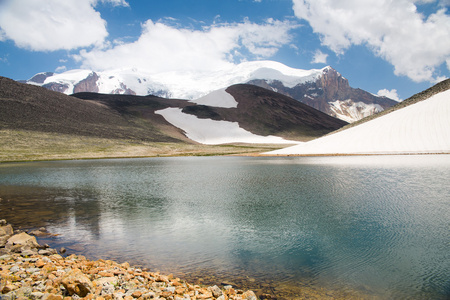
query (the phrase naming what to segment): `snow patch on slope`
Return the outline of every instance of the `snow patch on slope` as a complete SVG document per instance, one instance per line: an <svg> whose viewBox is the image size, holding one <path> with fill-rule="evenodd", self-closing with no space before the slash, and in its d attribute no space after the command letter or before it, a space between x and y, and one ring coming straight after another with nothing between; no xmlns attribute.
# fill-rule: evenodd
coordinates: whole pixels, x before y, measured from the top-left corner
<svg viewBox="0 0 450 300"><path fill-rule="evenodd" d="M332 113L331 115L335 117L350 123L354 122L363 118L380 112L384 110L380 105L376 104L368 104L361 102L354 102L350 99L346 100L337 100L333 102L329 102Z"/></svg>
<svg viewBox="0 0 450 300"><path fill-rule="evenodd" d="M232 95L227 92L226 93L226 88L224 88L212 92L198 99L189 101L191 102L202 105L206 105L215 107L230 108L237 108L238 103Z"/></svg>
<svg viewBox="0 0 450 300"><path fill-rule="evenodd" d="M424 153L450 153L450 89L424 100L349 129L302 144L266 153L270 155L314 155L321 154L325 155L338 154L396 154L401 153L405 154Z"/></svg>
<svg viewBox="0 0 450 300"><path fill-rule="evenodd" d="M163 116L168 122L184 131L186 136L190 139L200 143L212 145L216 144L237 143L248 143L271 144L298 144L298 141L291 141L275 136L260 136L252 133L241 128L237 122L219 121L208 119L200 119L193 115L183 113L181 108L166 108L166 109L155 111L155 113Z"/></svg>

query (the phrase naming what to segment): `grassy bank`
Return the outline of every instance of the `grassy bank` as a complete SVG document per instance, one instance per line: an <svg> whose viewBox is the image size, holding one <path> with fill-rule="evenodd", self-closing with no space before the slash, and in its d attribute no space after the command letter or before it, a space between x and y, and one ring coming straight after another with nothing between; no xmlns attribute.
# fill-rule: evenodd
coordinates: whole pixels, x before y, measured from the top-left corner
<svg viewBox="0 0 450 300"><path fill-rule="evenodd" d="M0 162L26 161L47 160L76 159L117 158L122 157L126 158L139 157L176 156L194 156L248 154L270 151L284 147L287 145L203 145L183 143L141 142L141 141L121 139L111 139L70 135L30 131L12 130L0 130Z"/></svg>

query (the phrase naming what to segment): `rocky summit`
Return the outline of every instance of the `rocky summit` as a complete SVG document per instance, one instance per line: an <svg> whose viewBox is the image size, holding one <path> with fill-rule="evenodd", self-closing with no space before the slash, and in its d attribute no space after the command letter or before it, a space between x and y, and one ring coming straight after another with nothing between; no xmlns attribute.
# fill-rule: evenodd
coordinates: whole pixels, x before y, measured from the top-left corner
<svg viewBox="0 0 450 300"><path fill-rule="evenodd" d="M170 300L195 299L242 300L257 300L255 292L236 289L232 285L227 285L220 288L216 285L208 287L190 284L183 280L172 275L163 275L158 272L152 272L131 266L127 263L119 263L109 260L101 260L94 261L87 259L83 256L71 255L65 258L54 249L50 249L47 245L42 246L37 243L36 237L24 232L14 233L13 227L4 220L0 220L0 300L19 300L32 299L55 300L90 299L100 300L165 299ZM45 229L41 229L35 234L46 234ZM60 249L61 254L65 249Z"/></svg>

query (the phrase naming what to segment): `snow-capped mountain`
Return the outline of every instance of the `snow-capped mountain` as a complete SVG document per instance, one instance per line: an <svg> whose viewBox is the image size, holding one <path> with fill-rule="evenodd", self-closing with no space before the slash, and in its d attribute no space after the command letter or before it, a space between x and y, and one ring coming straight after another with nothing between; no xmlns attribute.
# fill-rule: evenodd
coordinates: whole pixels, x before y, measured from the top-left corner
<svg viewBox="0 0 450 300"><path fill-rule="evenodd" d="M396 102L384 97L378 97L359 89L352 89L345 78L331 67L320 69L304 70L291 68L278 62L268 61L256 61L252 62L244 62L231 68L202 73L186 72L171 72L155 74L144 70L132 69L126 69L96 72L88 70L73 70L58 74L50 73L40 73L25 82L41 86L51 90L69 94L80 92L95 92L109 94L154 95L167 98L175 98L192 100L200 98L216 90L226 88L235 84L248 83L260 86L291 97L333 116L352 122L372 113L382 110L395 104Z"/></svg>
<svg viewBox="0 0 450 300"><path fill-rule="evenodd" d="M385 109L379 104L369 104L362 102L355 102L351 99L341 101L340 99L333 102L328 102L330 111L331 111L330 115L335 116L335 117L348 122L351 123L355 121L380 112Z"/></svg>
<svg viewBox="0 0 450 300"><path fill-rule="evenodd" d="M354 126L344 127L341 131L295 146L266 153L270 155L332 155L339 154L343 155L350 154L406 154L429 153L450 153L450 78L434 87L400 103L391 109L370 120Z"/></svg>

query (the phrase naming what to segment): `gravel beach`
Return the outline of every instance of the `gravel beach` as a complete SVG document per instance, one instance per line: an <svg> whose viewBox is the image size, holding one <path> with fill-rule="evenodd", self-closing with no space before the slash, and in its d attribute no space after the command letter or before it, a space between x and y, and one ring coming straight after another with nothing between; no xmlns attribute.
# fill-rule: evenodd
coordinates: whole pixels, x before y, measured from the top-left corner
<svg viewBox="0 0 450 300"><path fill-rule="evenodd" d="M170 300L193 299L213 299L224 300L231 299L240 300L244 299L257 300L255 293L249 290L245 291L237 289L230 285L220 286L208 286L193 285L179 278L133 267L128 263L119 263L109 260L90 260L83 256L73 255L63 257L64 249L57 250L51 249L46 245L39 245L34 235L46 234L44 228L29 233L23 232L14 232L13 227L4 220L0 220L0 300L27 299L59 300L82 299L93 299L97 300L120 299L128 300L137 299L166 299Z"/></svg>

